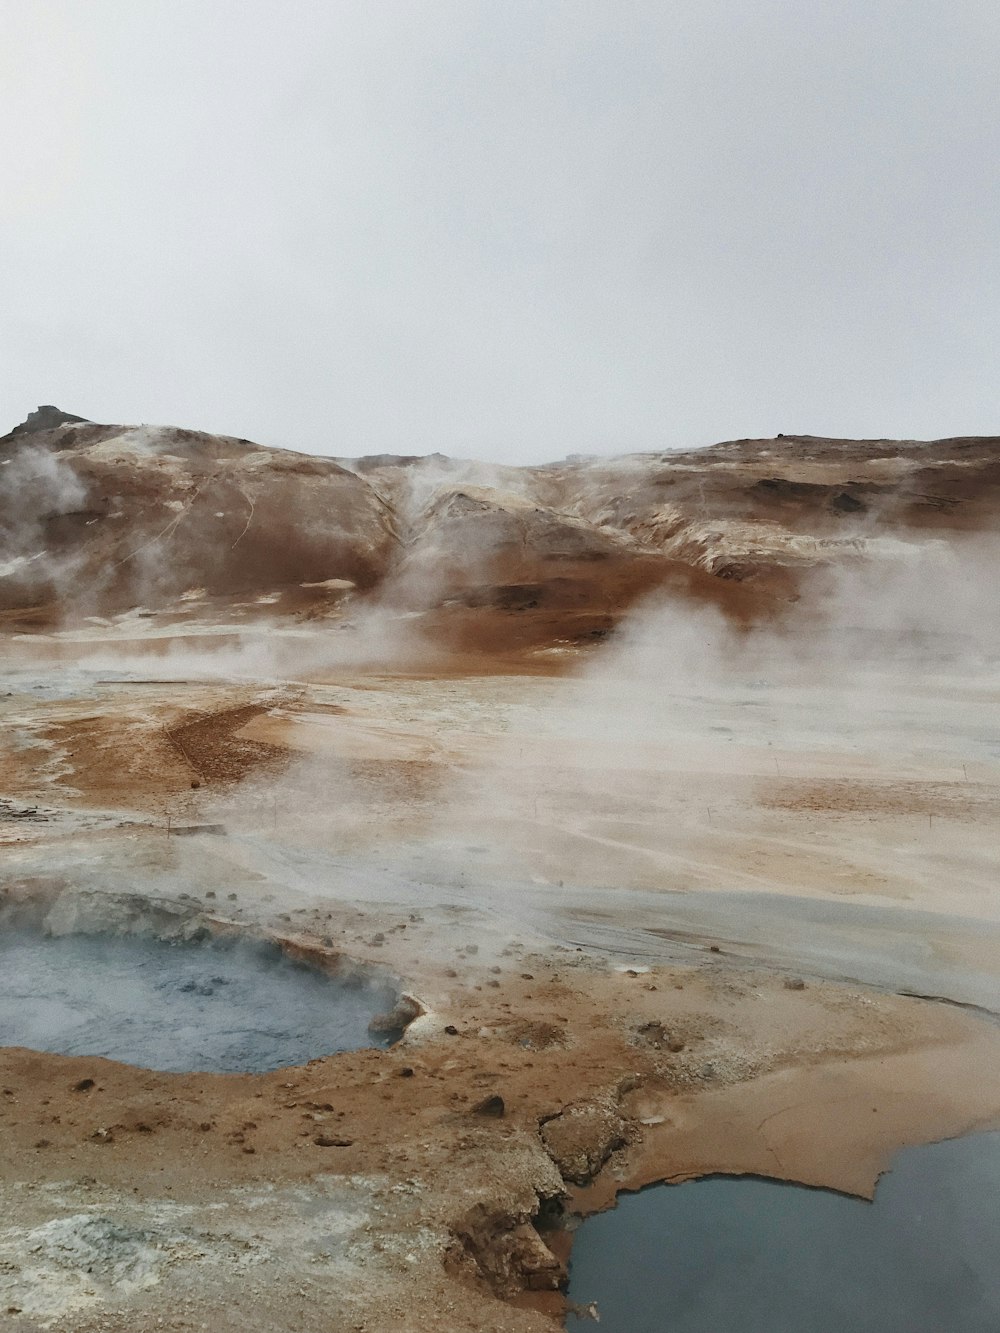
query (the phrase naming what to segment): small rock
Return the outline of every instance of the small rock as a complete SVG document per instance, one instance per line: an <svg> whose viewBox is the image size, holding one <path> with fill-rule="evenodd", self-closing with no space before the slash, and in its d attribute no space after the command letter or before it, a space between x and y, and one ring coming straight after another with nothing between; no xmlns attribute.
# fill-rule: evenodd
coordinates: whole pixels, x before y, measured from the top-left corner
<svg viewBox="0 0 1000 1333"><path fill-rule="evenodd" d="M324 1134L314 1136L313 1141L316 1146L324 1148L337 1147L348 1147L353 1144L353 1140Z"/></svg>
<svg viewBox="0 0 1000 1333"><path fill-rule="evenodd" d="M783 984L785 989L796 991L800 991L805 989L805 982L800 978L793 977L785 979Z"/></svg>
<svg viewBox="0 0 1000 1333"><path fill-rule="evenodd" d="M503 1117L505 1110L505 1104L502 1096L496 1094L486 1097L471 1108L473 1114L497 1118Z"/></svg>
<svg viewBox="0 0 1000 1333"><path fill-rule="evenodd" d="M73 1087L73 1092L87 1092L95 1087L95 1080L89 1077L79 1080Z"/></svg>

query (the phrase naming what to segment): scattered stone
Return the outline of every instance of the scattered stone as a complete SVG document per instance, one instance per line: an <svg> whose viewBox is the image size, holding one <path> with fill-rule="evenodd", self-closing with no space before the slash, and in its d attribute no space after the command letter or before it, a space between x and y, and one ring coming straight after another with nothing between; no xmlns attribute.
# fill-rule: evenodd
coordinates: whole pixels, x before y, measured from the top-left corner
<svg viewBox="0 0 1000 1333"><path fill-rule="evenodd" d="M473 1114L490 1117L499 1118L503 1117L505 1113L505 1104L502 1096L497 1094L486 1097L471 1108Z"/></svg>

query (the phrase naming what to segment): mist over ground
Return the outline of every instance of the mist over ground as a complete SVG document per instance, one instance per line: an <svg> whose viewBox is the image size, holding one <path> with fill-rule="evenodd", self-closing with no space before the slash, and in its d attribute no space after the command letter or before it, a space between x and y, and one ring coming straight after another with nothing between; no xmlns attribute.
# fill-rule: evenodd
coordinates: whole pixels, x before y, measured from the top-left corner
<svg viewBox="0 0 1000 1333"><path fill-rule="evenodd" d="M518 0L333 0L0 0L0 277L4 307L0 441L0 1043L0 1310L12 1333L331 1333L547 1333L593 1297L567 1269L576 1221L654 1183L758 1177L757 1195L857 1210L904 1150L954 1139L928 1181L989 1250L989 1202L957 1178L967 1143L991 1155L1000 1122L1000 609L1000 440L996 428L999 11L985 0L851 0L832 8L794 0ZM683 1275L697 1317L726 1282L695 1226ZM736 1218L757 1286L768 1269L753 1208ZM918 1244L900 1262L945 1287L958 1271ZM640 1244L612 1264L634 1323ZM864 1308L906 1322L884 1282ZM874 1227L871 1258L899 1254Z"/></svg>

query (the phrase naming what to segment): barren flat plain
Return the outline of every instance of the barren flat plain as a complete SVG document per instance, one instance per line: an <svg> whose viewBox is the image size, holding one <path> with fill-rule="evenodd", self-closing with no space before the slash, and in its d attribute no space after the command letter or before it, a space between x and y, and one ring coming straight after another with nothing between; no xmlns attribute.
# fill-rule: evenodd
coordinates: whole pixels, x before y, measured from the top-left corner
<svg viewBox="0 0 1000 1333"><path fill-rule="evenodd" d="M6 474L0 708L0 840L3 928L55 937L262 944L356 986L393 990L395 1040L251 1073L164 1072L90 1055L22 1047L0 1049L0 1311L11 1330L547 1330L563 1320L570 1219L610 1206L619 1190L712 1174L756 1174L868 1196L899 1148L1000 1126L1000 838L1000 648L995 601L998 441L743 441L689 453L503 470L439 459L319 460L190 432L92 425L56 413L0 440Z"/></svg>

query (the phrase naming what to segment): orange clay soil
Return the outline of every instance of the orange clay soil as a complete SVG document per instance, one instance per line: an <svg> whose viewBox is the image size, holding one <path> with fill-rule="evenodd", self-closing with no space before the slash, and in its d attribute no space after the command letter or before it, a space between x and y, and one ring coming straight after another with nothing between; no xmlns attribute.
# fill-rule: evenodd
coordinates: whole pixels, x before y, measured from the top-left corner
<svg viewBox="0 0 1000 1333"><path fill-rule="evenodd" d="M440 834L437 803L457 770L500 743L529 692L560 690L558 678L328 674L282 686L202 681L86 682L65 698L63 670L32 675L54 693L34 698L22 679L0 703L0 823L7 902L84 902L93 923L105 888L201 921L268 933L323 966L348 956L392 971L421 1011L397 1047L339 1055L256 1077L159 1074L94 1059L0 1050L0 1317L11 1333L141 1333L162 1329L286 1333L547 1330L563 1315L564 1239L546 1229L562 1202L581 1212L609 1205L618 1189L716 1171L760 1173L867 1194L898 1147L1000 1124L1000 1030L961 1009L759 969L737 968L703 942L688 966L612 966L602 955L539 936L504 903L502 876L475 911L428 878L425 903L398 900L388 831ZM534 873L567 864L596 876L593 829L577 846L564 806L546 807L589 772L586 746L572 756L541 738L531 752L532 713L496 789L518 788L543 768L549 783L499 835ZM743 822L793 806L796 786L783 771L763 781L747 748L747 774L730 773L722 849L735 865L749 853ZM665 881L667 860L652 871L623 833L642 793L643 767L634 757L601 805L622 827L604 835L623 885ZM811 816L850 817L854 801L818 779L800 790ZM348 848L360 873L389 875L382 901L351 896L350 871L336 870ZM287 850L319 849L333 858L309 889L295 889L298 861ZM459 812L470 844L495 817L497 796ZM697 765L676 772L663 800L720 780ZM228 823L232 837L168 837L165 819L181 824ZM923 794L902 782L893 798L923 812ZM609 920L628 911L627 899L608 896ZM652 830L665 818L655 804L642 815ZM704 842L690 865L707 864Z"/></svg>
<svg viewBox="0 0 1000 1333"><path fill-rule="evenodd" d="M101 1060L9 1050L0 1053L0 1186L8 1228L0 1237L0 1288L13 1328L95 1329L545 1329L558 1310L561 1264L533 1222L565 1191L580 1211L608 1205L618 1188L715 1171L762 1173L867 1194L897 1147L1000 1123L1000 1033L958 1011L811 981L796 989L772 973L733 973L712 957L698 968L615 971L572 950L542 957L510 942L481 961L453 922L451 964L423 962L440 955L443 923L384 912L377 918L303 915L288 947L321 961L350 936L354 952L397 970L425 1010L393 1049L347 1053L257 1077L155 1074ZM119 1232L100 1234L99 1219L111 1219ZM112 1279L131 1264L136 1283Z"/></svg>

